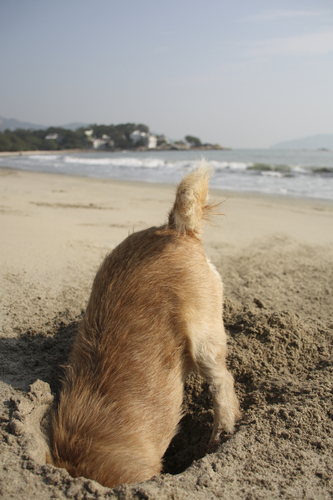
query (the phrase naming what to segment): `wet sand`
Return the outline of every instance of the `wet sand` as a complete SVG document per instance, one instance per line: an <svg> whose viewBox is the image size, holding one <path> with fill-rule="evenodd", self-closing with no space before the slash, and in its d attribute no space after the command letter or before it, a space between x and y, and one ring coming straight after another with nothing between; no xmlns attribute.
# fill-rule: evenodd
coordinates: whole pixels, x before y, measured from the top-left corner
<svg viewBox="0 0 333 500"><path fill-rule="evenodd" d="M213 453L207 454L207 446L213 418L212 405L207 385L193 375L187 381L181 430L166 452L164 473L141 485L126 485L110 490L84 478L73 479L65 471L45 464L49 409L59 390L60 365L66 361L78 322L83 314L94 275L103 257L132 231L163 223L173 202L174 186L110 181L0 169L0 299L1 303L0 320L0 497L18 499L85 498L213 499L217 498L236 499L300 498L327 499L333 497L333 357L333 204L327 202L212 191L212 196L225 200L222 208L226 215L205 230L204 243L206 251L222 275L225 293L224 319L229 335L229 366L235 377L236 388L244 415L232 437L223 437L220 446Z"/></svg>

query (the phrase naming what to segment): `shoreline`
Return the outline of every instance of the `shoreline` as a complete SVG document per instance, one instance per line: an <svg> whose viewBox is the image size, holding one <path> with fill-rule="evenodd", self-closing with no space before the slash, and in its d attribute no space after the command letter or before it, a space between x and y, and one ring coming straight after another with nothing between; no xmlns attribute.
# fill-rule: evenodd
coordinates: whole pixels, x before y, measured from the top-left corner
<svg viewBox="0 0 333 500"><path fill-rule="evenodd" d="M0 157L22 156L31 155L35 155L35 154L39 155L56 154L75 153L84 152L82 153L91 152L91 150L73 149L68 149L66 150L34 150L30 151L10 152L0 152Z"/></svg>
<svg viewBox="0 0 333 500"><path fill-rule="evenodd" d="M146 148L140 147L126 150L120 149L111 150L103 149L73 149L51 150L42 150L20 151L10 151L0 152L0 157L30 155L38 154L42 155L51 154L90 153L105 153L142 152L150 152L154 153L158 152L177 151L232 151L232 148L222 147L206 147L194 147L182 148L178 147L168 148Z"/></svg>

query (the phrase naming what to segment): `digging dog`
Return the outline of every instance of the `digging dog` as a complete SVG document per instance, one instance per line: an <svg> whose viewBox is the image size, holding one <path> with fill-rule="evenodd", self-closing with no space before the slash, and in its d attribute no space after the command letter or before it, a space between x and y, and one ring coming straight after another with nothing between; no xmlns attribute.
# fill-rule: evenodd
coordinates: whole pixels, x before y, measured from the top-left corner
<svg viewBox="0 0 333 500"><path fill-rule="evenodd" d="M240 414L232 376L226 366L226 337L222 316L222 283L219 273L206 257L201 240L203 225L216 213L216 205L208 203L209 170L203 163L198 169L184 177L177 188L175 200L166 224L131 234L105 258L95 277L85 315L76 337L64 374L58 407L53 417L52 444L52 464L66 469L74 477L83 476L97 481L104 486L113 487L123 483L142 482L161 472L163 456L177 430L180 419L185 379L190 372L194 371L202 375L209 383L214 405L214 421L210 444L217 442L221 431L232 433Z"/></svg>

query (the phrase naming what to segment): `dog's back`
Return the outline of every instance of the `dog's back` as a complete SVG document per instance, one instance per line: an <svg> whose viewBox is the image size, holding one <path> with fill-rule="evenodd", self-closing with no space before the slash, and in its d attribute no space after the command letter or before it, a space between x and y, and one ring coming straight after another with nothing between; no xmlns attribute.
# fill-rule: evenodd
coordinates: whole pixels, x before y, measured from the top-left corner
<svg viewBox="0 0 333 500"><path fill-rule="evenodd" d="M106 486L112 487L125 482L139 482L150 478L161 471L163 456L176 430L180 419L184 380L192 369L200 370L201 362L197 354L208 329L224 333L222 319L222 285L217 273L206 259L200 239L203 220L214 207L207 205L209 172L204 167L184 178L177 190L176 200L167 225L131 234L105 259L95 278L89 302L66 369L58 408L53 427L53 456L54 464L67 469L74 477L81 476L94 479ZM226 341L222 337L210 343L212 351L222 349Z"/></svg>

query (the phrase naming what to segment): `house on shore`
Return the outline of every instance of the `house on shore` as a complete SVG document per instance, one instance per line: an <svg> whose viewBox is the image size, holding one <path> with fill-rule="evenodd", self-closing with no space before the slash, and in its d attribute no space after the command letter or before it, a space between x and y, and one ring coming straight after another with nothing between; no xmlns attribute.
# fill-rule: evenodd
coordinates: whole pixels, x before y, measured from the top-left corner
<svg viewBox="0 0 333 500"><path fill-rule="evenodd" d="M146 132L142 132L139 130L134 130L130 135L131 140L136 144L142 146L146 147L149 149L156 149L157 145L157 137L154 135L150 134Z"/></svg>
<svg viewBox="0 0 333 500"><path fill-rule="evenodd" d="M85 135L86 135L89 141L91 141L93 149L99 149L114 148L114 143L108 135L104 134L103 134L101 138L95 138L93 135L94 131L91 129L85 131Z"/></svg>
<svg viewBox="0 0 333 500"><path fill-rule="evenodd" d="M59 136L59 134L57 133L49 133L51 134L47 134L45 137L46 140L58 140Z"/></svg>
<svg viewBox="0 0 333 500"><path fill-rule="evenodd" d="M96 149L114 148L114 143L108 135L104 134L103 133L102 138L93 138L92 140L93 148Z"/></svg>

